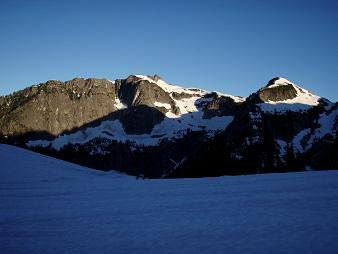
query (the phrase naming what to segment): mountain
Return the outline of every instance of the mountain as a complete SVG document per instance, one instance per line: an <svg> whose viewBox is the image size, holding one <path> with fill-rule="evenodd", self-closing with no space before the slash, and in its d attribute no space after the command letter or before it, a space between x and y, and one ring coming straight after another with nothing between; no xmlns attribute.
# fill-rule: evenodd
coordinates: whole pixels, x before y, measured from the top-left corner
<svg viewBox="0 0 338 254"><path fill-rule="evenodd" d="M266 85L246 98L193 88L184 88L168 83L158 76L131 75L127 78L114 80L76 78L67 82L51 81L30 87L7 96L0 97L0 142L20 146L86 166L103 170L118 169L133 175L142 175L153 178L170 177L194 177L271 172L283 172L310 169L338 169L337 104L313 94L301 87L283 78L278 77L271 80Z"/></svg>

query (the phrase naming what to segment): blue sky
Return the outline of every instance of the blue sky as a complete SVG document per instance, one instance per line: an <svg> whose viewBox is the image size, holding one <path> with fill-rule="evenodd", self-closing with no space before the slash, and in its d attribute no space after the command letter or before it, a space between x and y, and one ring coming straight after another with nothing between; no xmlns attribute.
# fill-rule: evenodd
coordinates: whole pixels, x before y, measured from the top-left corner
<svg viewBox="0 0 338 254"><path fill-rule="evenodd" d="M215 0L195 1L162 0L152 1L143 0L97 1L23 1L0 1L0 94L6 94L25 87L51 79L68 80L77 77L105 77L109 79L123 78L131 74L158 74L168 81L184 86L195 86L237 95L247 96L265 84L274 76L283 76L317 94L334 101L338 100L338 1L272 1L219 1Z"/></svg>

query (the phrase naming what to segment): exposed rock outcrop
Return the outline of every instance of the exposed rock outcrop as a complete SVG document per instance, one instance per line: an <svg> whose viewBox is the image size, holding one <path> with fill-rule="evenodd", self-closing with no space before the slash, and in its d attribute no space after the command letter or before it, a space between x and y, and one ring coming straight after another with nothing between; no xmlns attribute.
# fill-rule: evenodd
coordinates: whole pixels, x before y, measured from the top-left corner
<svg viewBox="0 0 338 254"><path fill-rule="evenodd" d="M212 101L208 102L206 106L204 108L204 113L203 117L208 119L212 118L216 116L235 115L238 111L240 107L241 103L236 103L232 98L224 96L216 96Z"/></svg>
<svg viewBox="0 0 338 254"><path fill-rule="evenodd" d="M0 109L0 129L2 135L18 135L30 132L47 132L55 136L78 127L105 116L117 110L115 103L115 98L117 95L117 88L110 81L103 79L87 79L77 78L67 82L53 81L49 81L44 84L34 86L5 97Z"/></svg>

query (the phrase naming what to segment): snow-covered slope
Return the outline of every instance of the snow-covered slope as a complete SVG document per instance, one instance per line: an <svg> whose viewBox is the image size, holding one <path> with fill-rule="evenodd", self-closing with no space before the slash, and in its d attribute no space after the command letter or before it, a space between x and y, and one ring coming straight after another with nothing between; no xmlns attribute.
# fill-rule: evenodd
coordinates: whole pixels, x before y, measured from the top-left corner
<svg viewBox="0 0 338 254"><path fill-rule="evenodd" d="M112 170L109 172L104 172L92 169L47 156L9 145L0 144L0 163L1 161L0 170L1 178L8 183L14 182L33 181L34 183L43 182L49 183L51 182L76 178L80 179L81 178L89 179L94 176L100 176L109 175L112 177L128 177L128 176L117 171Z"/></svg>
<svg viewBox="0 0 338 254"><path fill-rule="evenodd" d="M197 179L163 180L139 180L129 177L121 177L117 174L96 172L7 145L0 145L0 194L0 245L2 254L23 253L117 253L288 253L335 253L338 248L337 236L338 232L338 171L311 172Z"/></svg>

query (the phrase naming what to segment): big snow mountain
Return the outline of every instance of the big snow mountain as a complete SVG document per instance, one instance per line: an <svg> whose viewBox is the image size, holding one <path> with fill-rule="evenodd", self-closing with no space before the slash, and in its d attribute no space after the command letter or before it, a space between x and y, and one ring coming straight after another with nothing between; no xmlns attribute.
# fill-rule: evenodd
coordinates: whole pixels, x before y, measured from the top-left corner
<svg viewBox="0 0 338 254"><path fill-rule="evenodd" d="M307 170L338 169L338 146L337 131L338 127L337 104L314 94L284 78L277 77L271 80L263 87L246 98L193 88L184 88L168 83L158 76L131 75L127 78L114 80L77 78L64 82L52 80L42 84L36 85L0 98L0 142L16 145L93 168L104 170L116 169L134 175L141 175L152 178L171 177L194 177Z"/></svg>

